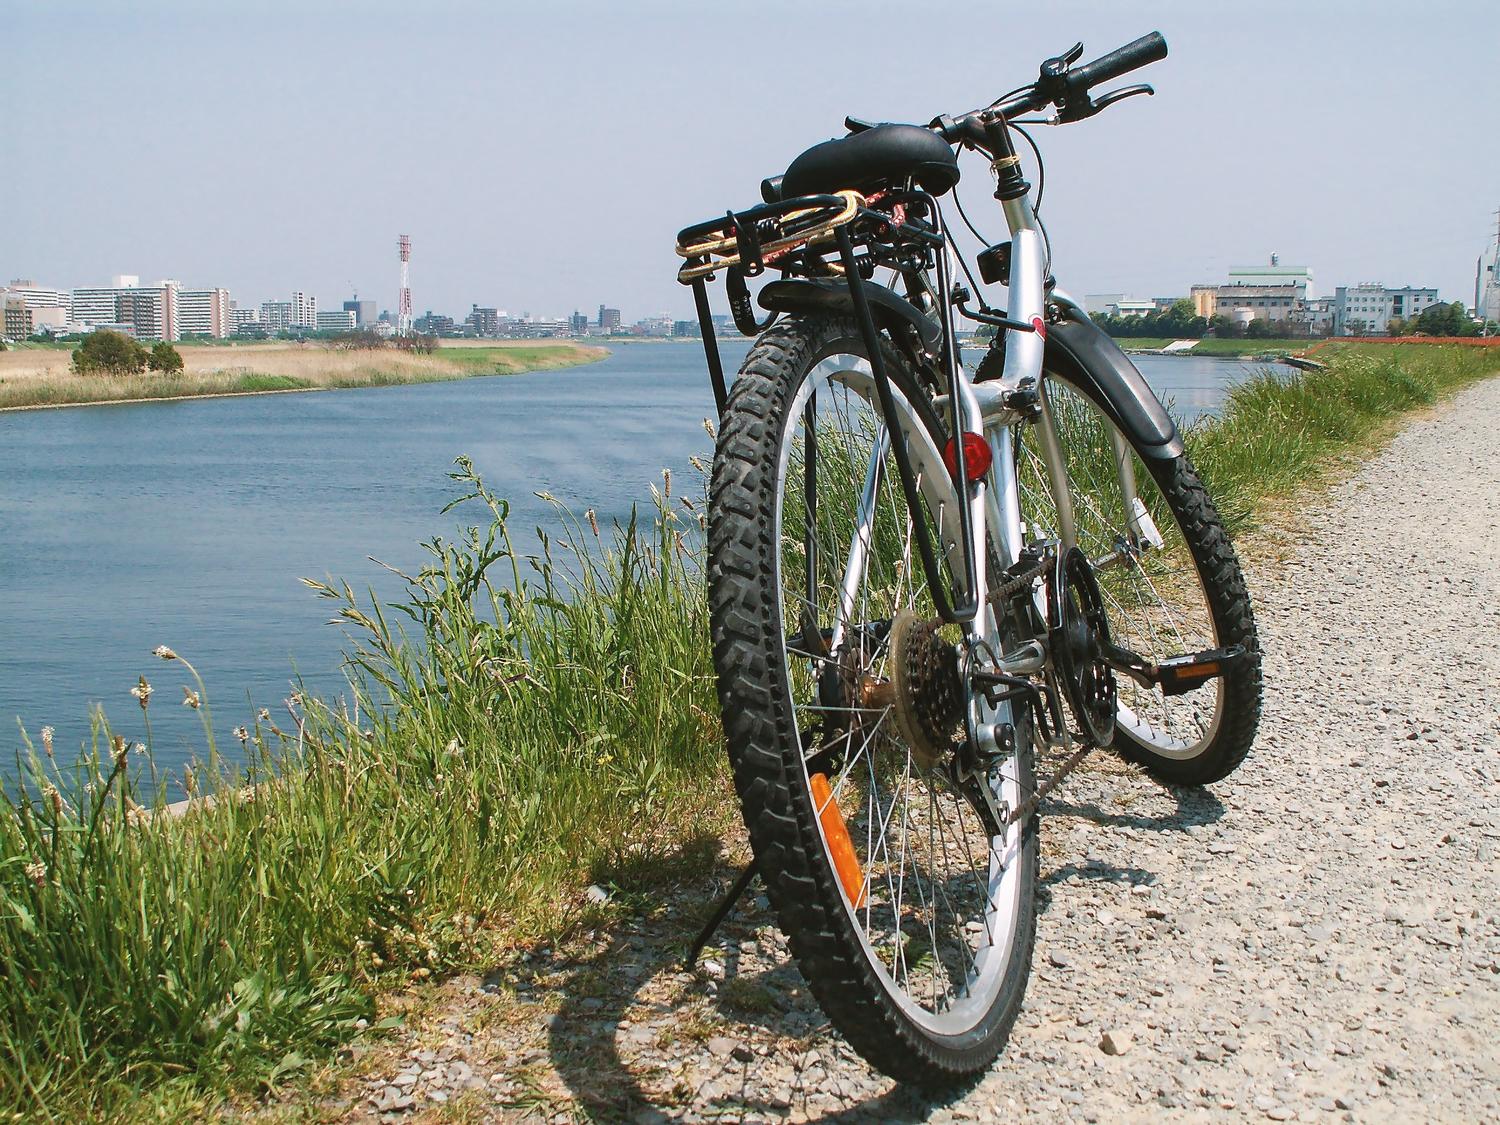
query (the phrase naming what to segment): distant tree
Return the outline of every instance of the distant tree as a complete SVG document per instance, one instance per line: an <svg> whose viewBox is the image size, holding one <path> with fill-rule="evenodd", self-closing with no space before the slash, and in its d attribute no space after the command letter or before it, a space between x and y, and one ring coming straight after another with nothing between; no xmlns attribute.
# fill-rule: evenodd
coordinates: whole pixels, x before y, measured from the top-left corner
<svg viewBox="0 0 1500 1125"><path fill-rule="evenodd" d="M1245 327L1245 337L1255 339L1262 339L1267 338L1271 335L1269 321L1259 318L1250 321Z"/></svg>
<svg viewBox="0 0 1500 1125"><path fill-rule="evenodd" d="M1460 336L1477 334L1478 327L1471 322L1462 303L1456 301L1450 304L1434 304L1423 311L1416 319L1417 328L1424 333L1435 336Z"/></svg>
<svg viewBox="0 0 1500 1125"><path fill-rule="evenodd" d="M93 373L115 375L138 374L145 369L150 354L144 346L130 337L118 332L101 329L89 334L72 354L72 366L75 371L82 374Z"/></svg>
<svg viewBox="0 0 1500 1125"><path fill-rule="evenodd" d="M335 347L340 350L370 350L379 349L387 346L387 341L372 329L368 328L358 328L346 331L334 337L333 342Z"/></svg>
<svg viewBox="0 0 1500 1125"><path fill-rule="evenodd" d="M417 333L412 335L391 337L390 344L398 349L419 354L433 354L439 346L439 337L435 334L425 334Z"/></svg>
<svg viewBox="0 0 1500 1125"><path fill-rule="evenodd" d="M179 373L183 370L185 365L182 356L172 344L166 341L159 341L152 347L148 361L148 365L151 369L170 375Z"/></svg>

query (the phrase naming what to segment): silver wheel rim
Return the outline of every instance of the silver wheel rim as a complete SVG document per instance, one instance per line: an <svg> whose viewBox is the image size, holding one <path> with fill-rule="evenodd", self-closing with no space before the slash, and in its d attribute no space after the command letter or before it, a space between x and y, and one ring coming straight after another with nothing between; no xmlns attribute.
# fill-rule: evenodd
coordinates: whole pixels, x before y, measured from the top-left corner
<svg viewBox="0 0 1500 1125"><path fill-rule="evenodd" d="M994 1007L1014 955L1021 894L1023 824L1011 825L1003 835L987 838L976 814L952 787L926 773L894 734L889 709L871 708L857 737L851 732L843 770L829 780L833 798L844 815L854 810L843 806L863 788L862 802L847 830L865 835L855 848L864 863L865 902L857 907L846 892L839 897L865 956L888 993L913 1022L934 1035L958 1035L974 1030ZM836 354L819 361L800 386L787 414L789 430L779 449L778 481L791 482L796 429L815 391L824 410L825 391L854 400L876 420L879 414L870 365L858 355ZM942 511L936 482L953 497L939 453L898 386L891 384L898 409L908 421L908 447L930 508ZM820 666L802 654L785 651L784 666L798 733L803 785L813 794L807 759L819 747L802 743L811 714L827 709L797 700L798 665ZM775 507L776 579L785 630L789 597L803 603L807 598L785 584L783 519L788 494L779 491ZM992 791L1008 808L1017 806L1022 792L1014 755L993 774ZM892 458L887 452L879 499L906 512ZM825 858L839 884L838 867L820 807L813 802ZM846 627L870 621L869 594L862 581L863 606L857 604ZM906 573L919 582L921 565L912 558L909 528L903 547ZM911 924L924 922L930 955L924 960L912 957L921 940ZM843 577L847 559L842 552L828 560L828 569ZM870 646L871 671L878 676L882 657L878 644ZM918 587L909 587L904 598L914 604L921 600ZM825 456L820 426L819 461Z"/></svg>
<svg viewBox="0 0 1500 1125"><path fill-rule="evenodd" d="M1151 659L1218 647L1219 639L1203 582L1176 521L1138 457L1133 457L1139 495L1156 498L1156 524L1166 541L1164 552L1145 551L1137 567L1107 566L1097 573L1115 642ZM1180 762L1197 758L1211 746L1222 721L1225 702L1222 680L1215 679L1193 692L1170 698L1118 674L1119 701L1116 728L1155 755ZM1094 562L1106 557L1113 546L1102 529L1118 535L1127 529L1118 475L1107 447L1101 457L1098 440L1072 441L1061 432L1063 448L1078 457L1069 461L1073 502L1079 525L1079 544ZM1046 478L1033 442L1027 442L1018 463L1024 513L1050 535L1057 530L1045 522L1054 508L1040 484ZM1084 415L1101 436L1121 432L1087 398L1064 381L1048 376L1047 385L1060 430L1067 415L1076 426ZM1064 389L1069 403L1060 407L1055 391ZM1113 491L1103 496L1096 486L1106 480Z"/></svg>

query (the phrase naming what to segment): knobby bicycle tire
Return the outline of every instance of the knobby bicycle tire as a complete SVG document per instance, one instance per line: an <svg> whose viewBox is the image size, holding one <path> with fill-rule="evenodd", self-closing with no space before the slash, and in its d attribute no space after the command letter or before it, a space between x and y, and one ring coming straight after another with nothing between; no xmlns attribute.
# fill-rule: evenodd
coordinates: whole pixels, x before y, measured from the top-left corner
<svg viewBox="0 0 1500 1125"><path fill-rule="evenodd" d="M1021 1006L1035 935L1039 848L1035 815L988 843L1006 855L999 883L986 883L986 902L999 901L1001 885L1011 907L1003 949L985 961L987 978L976 967L988 948L1000 949L985 914L984 936L992 945L978 949L974 972L984 989L965 1009L961 993L952 1003L953 1028L915 1002L913 968L900 984L896 953L888 972L872 938L867 902L865 927L831 850L814 798L792 682L781 572L781 509L795 427L799 390L825 356L865 354L857 327L845 319L791 318L764 332L745 360L721 421L710 494L708 579L713 647L721 708L738 796L768 894L808 987L840 1032L870 1063L896 1079L939 1088L985 1068L1002 1048ZM883 340L885 368L932 441L942 429L903 358ZM1008 790L1019 801L1035 790L1035 767L1030 728L1018 722ZM934 913L940 913L939 891L948 883L936 861L929 868ZM892 913L893 947L905 948L900 895ZM934 951L931 961L953 956ZM931 969L935 981L947 966ZM928 782L929 802L938 786Z"/></svg>
<svg viewBox="0 0 1500 1125"><path fill-rule="evenodd" d="M1147 456L1130 433L1113 424L1089 391L1050 371L1045 377L1056 417L1067 418L1054 391L1060 387L1090 409L1085 424L1100 427L1092 440L1060 420L1060 436L1067 452L1075 506L1092 507L1106 527L1114 517L1113 533L1123 532L1117 476L1108 453L1100 450L1098 434L1118 433L1130 449L1139 491L1148 508L1168 517L1167 538L1178 537L1201 596L1201 627L1196 631L1183 627L1191 639L1157 646L1164 651L1146 652L1149 626L1131 637L1118 611L1125 610L1123 594L1109 612L1115 640L1135 641L1143 655L1159 658L1195 648L1240 645L1244 655L1230 664L1222 677L1170 703L1173 708L1212 697L1211 712L1197 740L1181 739L1185 746L1169 748L1170 738L1156 739L1137 723L1124 721L1126 698L1132 694L1149 704L1140 688L1120 676L1122 712L1115 729L1114 750L1166 782L1179 785L1200 785L1222 780L1248 757L1258 725L1262 690L1261 654L1251 601L1236 553L1204 484L1186 453L1170 458ZM1193 596L1179 587L1177 600L1170 591L1158 599L1161 606L1193 613ZM1003 360L996 349L980 364L980 379ZM1033 509L1031 518L1044 523L1056 512L1044 498L1040 515ZM1109 548L1103 533L1096 535L1091 557ZM1023 456L1018 474L1025 493L1026 470ZM1078 450L1067 450L1070 437Z"/></svg>

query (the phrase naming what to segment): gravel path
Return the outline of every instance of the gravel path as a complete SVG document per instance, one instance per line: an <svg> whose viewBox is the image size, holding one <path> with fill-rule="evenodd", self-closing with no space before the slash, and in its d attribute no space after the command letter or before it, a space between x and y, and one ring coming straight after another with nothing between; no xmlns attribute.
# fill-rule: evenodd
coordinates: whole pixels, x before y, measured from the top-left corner
<svg viewBox="0 0 1500 1125"><path fill-rule="evenodd" d="M543 951L489 978L452 980L424 998L405 1042L368 1053L325 1108L357 1118L411 1113L503 1118L916 1120L1063 1119L1478 1120L1500 1120L1500 626L1500 379L1492 379L1404 429L1388 448L1306 514L1285 541L1262 537L1248 568L1266 655L1267 710L1255 751L1239 773L1207 792L1168 791L1112 760L1068 783L1043 820L1045 901L1027 1006L1006 1053L976 1088L945 1104L918 1100L871 1071L832 1036L790 965L761 899L736 916L702 975L683 974L671 959L711 888L565 951Z"/></svg>

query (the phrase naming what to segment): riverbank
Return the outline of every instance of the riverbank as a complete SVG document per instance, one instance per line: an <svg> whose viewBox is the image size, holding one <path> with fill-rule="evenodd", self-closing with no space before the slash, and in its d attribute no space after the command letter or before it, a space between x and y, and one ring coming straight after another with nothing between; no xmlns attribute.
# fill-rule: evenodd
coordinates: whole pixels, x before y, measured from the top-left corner
<svg viewBox="0 0 1500 1125"><path fill-rule="evenodd" d="M432 543L427 568L412 576L399 618L336 583L317 587L361 644L362 698L330 707L308 699L242 728L248 773L209 765L189 783L201 794L262 780L253 802L225 800L181 818L138 816L172 794L153 785L150 759L100 731L96 756L76 773L53 766L39 739L23 805L0 808L0 1008L0 1108L31 1117L204 1115L222 1098L289 1082L348 1041L379 1054L395 1029L415 1042L445 1034L426 981L460 970L497 971L491 996L539 999L562 1036L583 1013L576 1062L592 1059L617 958L559 966L544 949L573 948L627 923L674 933L691 925L721 867L721 840L739 841L720 748L699 558L688 530L702 512L699 482L663 481L653 517L613 537L583 516L559 528L545 545L516 544L507 527L508 508L462 468L455 483L477 525L467 537ZM1222 419L1192 426L1187 441L1227 516L1242 530L1346 456L1368 450L1394 417L1495 372L1500 354L1430 348L1333 357L1328 371L1259 379L1234 391ZM504 1076L480 1105L525 1103L543 1062L488 1059ZM165 660L142 707L180 706L180 688L203 692L181 660ZM779 1026L783 1009L750 982L721 989L726 1002ZM697 995L671 1041L698 1042L717 1034ZM490 1016L490 1026L540 1018L531 1005ZM347 1066L328 1072L338 1097L353 1087ZM547 972L517 977L524 952Z"/></svg>
<svg viewBox="0 0 1500 1125"><path fill-rule="evenodd" d="M89 404L398 385L562 368L589 363L606 356L609 349L570 342L503 341L446 343L427 355L381 349L344 351L322 343L278 342L179 346L186 368L176 376L147 372L137 375L79 375L70 370L71 352L60 348L11 349L0 354L0 411Z"/></svg>

